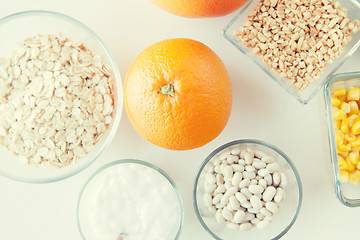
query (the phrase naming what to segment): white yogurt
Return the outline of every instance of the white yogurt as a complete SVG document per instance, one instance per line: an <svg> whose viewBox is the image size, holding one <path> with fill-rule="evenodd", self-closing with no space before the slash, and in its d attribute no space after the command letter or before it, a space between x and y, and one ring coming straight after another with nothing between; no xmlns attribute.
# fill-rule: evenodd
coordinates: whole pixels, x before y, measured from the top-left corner
<svg viewBox="0 0 360 240"><path fill-rule="evenodd" d="M164 176L152 168L140 164L132 163L120 163L112 166L102 171L90 181L83 193L82 197L83 201L79 209L81 226L83 232L87 240L97 239L106 240L117 240L117 236L122 232L127 234L125 240L171 240L175 238L181 224L181 207L177 195L172 186Z"/></svg>

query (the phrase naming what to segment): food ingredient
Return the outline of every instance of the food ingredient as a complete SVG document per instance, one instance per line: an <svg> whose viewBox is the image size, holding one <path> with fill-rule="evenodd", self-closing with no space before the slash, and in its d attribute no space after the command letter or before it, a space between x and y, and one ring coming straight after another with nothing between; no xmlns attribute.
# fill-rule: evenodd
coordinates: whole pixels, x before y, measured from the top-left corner
<svg viewBox="0 0 360 240"><path fill-rule="evenodd" d="M150 142L161 147L176 150L186 150L199 147L211 141L221 133L227 123L231 112L232 98L231 82L225 66L219 57L208 47L200 42L189 39L178 38L166 40L153 44L138 55L132 63L127 72L124 85L124 101L127 114L132 124L139 134Z"/></svg>
<svg viewBox="0 0 360 240"><path fill-rule="evenodd" d="M359 155L360 151L360 114L359 110L360 100L360 87L350 87L349 89L341 88L335 89L332 93L331 102L332 100L334 123L336 140L338 161L340 172L340 178L341 182L349 182L355 185L360 181L360 159Z"/></svg>
<svg viewBox="0 0 360 240"><path fill-rule="evenodd" d="M212 164L205 175L204 186L205 192L203 196L203 201L205 205L214 215L217 222L221 224L225 223L231 229L239 229L244 231L248 231L254 227L262 229L268 226L272 221L273 215L280 211L281 202L285 199L285 188L287 185L287 175L281 171L279 163L275 161L272 157L259 151L255 151L249 148L245 149L236 146L232 146L224 150L210 160Z"/></svg>
<svg viewBox="0 0 360 240"><path fill-rule="evenodd" d="M166 11L179 16L192 18L209 17L214 17L223 16L228 14L236 10L248 1L246 0L195 0L197 1L191 0L150 0L157 6Z"/></svg>
<svg viewBox="0 0 360 240"><path fill-rule="evenodd" d="M28 163L37 166L55 167L59 168L70 164L87 155L105 132L112 120L113 104L113 93L110 75L100 56L95 54L79 42L75 42L62 35L43 35L39 34L25 39L10 59L0 58L0 144L22 158Z"/></svg>
<svg viewBox="0 0 360 240"><path fill-rule="evenodd" d="M141 164L135 163L120 163L104 169L98 174L94 176L86 186L81 197L80 215L80 222L82 231L86 240L114 240L121 234L127 240L144 240L175 239L181 224L181 208L178 196L169 181L161 174L157 170Z"/></svg>
<svg viewBox="0 0 360 240"><path fill-rule="evenodd" d="M332 63L334 59L343 53L345 49L345 45L351 41L351 35L359 30L360 26L359 20L351 21L347 16L347 10L332 0L320 0L302 1L280 0L262 0L250 14L244 24L235 33L235 38L243 42L246 47L253 48L253 52L261 57L264 63L281 76L287 79L295 87L302 90L306 88L313 80L318 78L328 64Z"/></svg>

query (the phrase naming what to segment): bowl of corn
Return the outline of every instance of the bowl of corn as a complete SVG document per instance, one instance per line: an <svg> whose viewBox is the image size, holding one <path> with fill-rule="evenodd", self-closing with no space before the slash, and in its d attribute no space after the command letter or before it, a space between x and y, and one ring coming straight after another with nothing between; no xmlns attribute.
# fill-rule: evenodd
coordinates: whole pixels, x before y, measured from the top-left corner
<svg viewBox="0 0 360 240"><path fill-rule="evenodd" d="M323 90L325 102L325 108L328 130L327 128L328 142L330 147L332 178L336 195L340 202L347 206L354 207L360 206L360 119L360 72L352 72L350 73L342 73L333 75L326 84Z"/></svg>

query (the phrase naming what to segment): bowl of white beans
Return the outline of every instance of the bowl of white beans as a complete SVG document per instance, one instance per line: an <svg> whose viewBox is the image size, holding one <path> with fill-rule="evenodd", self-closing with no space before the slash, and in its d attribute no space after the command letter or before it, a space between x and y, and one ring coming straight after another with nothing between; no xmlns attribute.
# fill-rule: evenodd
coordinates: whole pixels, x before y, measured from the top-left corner
<svg viewBox="0 0 360 240"><path fill-rule="evenodd" d="M245 139L229 142L219 147L207 156L199 169L194 183L193 194L194 209L199 220L204 229L216 239L232 240L237 239L278 239L288 232L294 223L301 208L302 196L302 187L300 178L295 166L286 154L276 147L268 143L258 140Z"/></svg>

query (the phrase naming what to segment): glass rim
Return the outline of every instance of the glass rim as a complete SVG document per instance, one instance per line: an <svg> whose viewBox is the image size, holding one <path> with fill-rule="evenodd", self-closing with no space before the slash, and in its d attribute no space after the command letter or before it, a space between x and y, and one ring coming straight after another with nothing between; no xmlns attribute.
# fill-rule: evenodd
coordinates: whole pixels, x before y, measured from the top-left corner
<svg viewBox="0 0 360 240"><path fill-rule="evenodd" d="M350 80L356 78L360 78L360 71L355 71L357 72L352 72L338 73L331 76L327 82L323 90L323 94L325 103L326 111L326 115L328 130L328 139L330 147L330 159L332 167L333 178L333 182L335 194L340 202L344 205L350 207L360 207L360 199L355 199L347 198L343 195L342 184L340 178L340 172L338 160L337 155L337 150L335 132L335 125L333 116L331 96L331 88L334 83L341 80Z"/></svg>
<svg viewBox="0 0 360 240"><path fill-rule="evenodd" d="M118 128L122 114L123 103L121 77L118 67L114 58L104 43L96 33L87 26L75 18L69 16L55 11L39 10L30 10L14 13L6 16L0 19L0 26L1 26L13 20L17 20L22 18L39 16L43 17L56 18L75 25L89 34L99 46L104 53L110 64L111 69L113 73L112 83L117 90L116 94L116 98L114 98L117 107L114 109L115 115L113 115L111 129L107 129L109 133L102 148L92 159L85 163L79 168L75 168L72 170L63 174L53 177L36 178L15 176L10 173L0 170L0 175L12 180L20 182L40 184L49 183L60 181L76 175L92 164L104 151L108 146L114 137ZM59 170L57 168L53 171Z"/></svg>
<svg viewBox="0 0 360 240"><path fill-rule="evenodd" d="M99 174L104 171L116 165L125 164L129 163L141 165L152 169L159 173L169 182L173 189L177 197L180 208L180 223L174 240L178 239L181 233L183 227L184 217L184 206L181 194L179 189L173 179L164 171L160 168L153 164L142 160L132 159L120 159L122 160L117 160L106 164L97 169L86 181L82 187L78 198L77 207L77 223L78 229L81 235L82 239L86 239L85 235L82 230L80 220L80 210L81 200L84 192L89 183Z"/></svg>
<svg viewBox="0 0 360 240"><path fill-rule="evenodd" d="M295 176L296 181L299 194L297 207L294 215L290 223L278 234L271 240L276 240L281 238L283 236L288 232L295 222L297 218L301 208L302 202L302 195L303 195L301 179L299 174L294 164L286 154L281 150L275 146L267 142L261 140L253 139L242 139L238 140L235 140L224 144L212 151L205 159L202 163L198 171L194 182L193 189L193 206L195 210L196 215L199 221L205 230L213 237L217 240L223 240L218 236L207 226L202 217L199 210L197 202L197 189L199 178L204 168L211 159L222 150L234 145L241 144L253 144L262 146L268 148L272 150L278 154L287 162Z"/></svg>

